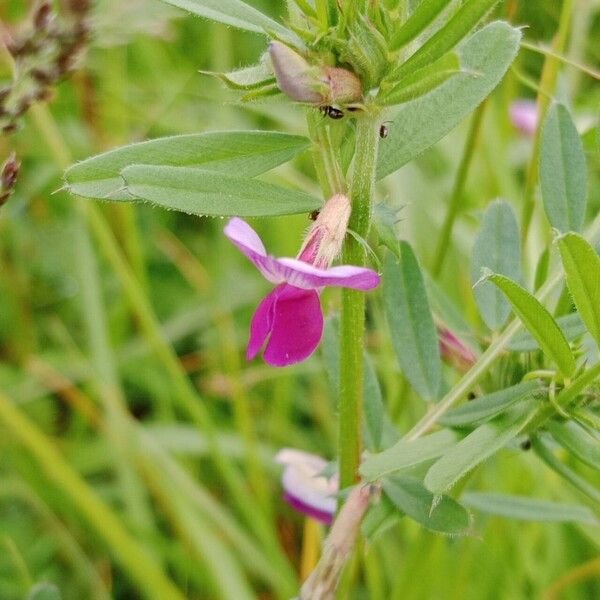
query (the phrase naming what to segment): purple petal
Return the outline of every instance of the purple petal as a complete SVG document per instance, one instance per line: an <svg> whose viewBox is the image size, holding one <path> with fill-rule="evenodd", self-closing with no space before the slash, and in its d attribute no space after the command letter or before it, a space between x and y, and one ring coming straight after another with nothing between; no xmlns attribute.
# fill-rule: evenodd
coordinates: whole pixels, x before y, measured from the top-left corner
<svg viewBox="0 0 600 600"><path fill-rule="evenodd" d="M349 265L336 266L326 269L320 269L296 259L288 258L276 259L280 266L280 271L290 285L304 289L316 289L328 286L335 286L344 287L366 291L377 287L380 281L379 275L371 269Z"/></svg>
<svg viewBox="0 0 600 600"><path fill-rule="evenodd" d="M323 328L323 317L318 293L313 290L303 290L286 284L278 288L279 292L274 303L271 334L264 353L264 358L267 363L276 366L286 366L303 360L309 357L317 347L321 339Z"/></svg>
<svg viewBox="0 0 600 600"><path fill-rule="evenodd" d="M282 483L284 490L284 499L294 508L300 512L326 523L330 523L336 510L336 496L339 486L337 476L327 477L322 474L327 466L327 462L319 456L293 449L283 449L276 455L276 461L285 466L282 476Z"/></svg>
<svg viewBox="0 0 600 600"><path fill-rule="evenodd" d="M274 307L283 285L281 285L276 288L263 299L257 308L253 316L250 329L250 336L248 344L246 356L247 360L252 360L259 352L272 329L274 314Z"/></svg>
<svg viewBox="0 0 600 600"><path fill-rule="evenodd" d="M370 269L348 265L338 266L327 269L321 269L300 260L291 258L276 258L266 254L265 248L256 232L244 221L238 218L232 218L224 229L226 235L253 263L268 281L277 284L286 282L295 287L307 290L313 290L328 286L335 286L346 287L366 291L378 286L380 280L379 275Z"/></svg>
<svg viewBox="0 0 600 600"><path fill-rule="evenodd" d="M326 525L331 525L335 511L329 512L320 510L306 503L301 499L287 492L285 492L283 496L284 500L295 510L300 513L312 518Z"/></svg>
<svg viewBox="0 0 600 600"><path fill-rule="evenodd" d="M530 136L534 135L537 127L538 117L537 106L534 100L523 99L512 102L510 109L510 115L513 125L519 129L523 133Z"/></svg>

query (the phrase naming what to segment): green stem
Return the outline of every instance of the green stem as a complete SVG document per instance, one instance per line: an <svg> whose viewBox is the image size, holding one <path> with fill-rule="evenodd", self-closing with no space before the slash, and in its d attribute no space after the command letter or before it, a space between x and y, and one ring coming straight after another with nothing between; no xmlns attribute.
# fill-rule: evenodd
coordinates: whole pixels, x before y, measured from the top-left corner
<svg viewBox="0 0 600 600"><path fill-rule="evenodd" d="M441 271L448 251L448 246L454 224L458 215L468 173L472 160L483 116L487 102L483 102L477 109L472 118L463 154L460 162L445 219L440 232L436 251L432 269L432 273L436 278Z"/></svg>
<svg viewBox="0 0 600 600"><path fill-rule="evenodd" d="M361 291L345 289L342 292L342 309L340 333L340 381L339 404L339 459L340 489L346 488L356 482L362 447L362 433L361 429L363 393L363 354L365 326L365 295ZM369 232L379 139L379 120L372 115L366 114L358 118L352 183L351 188L352 212L348 227L365 240ZM364 265L366 257L364 247L352 236L346 236L343 257L344 264Z"/></svg>

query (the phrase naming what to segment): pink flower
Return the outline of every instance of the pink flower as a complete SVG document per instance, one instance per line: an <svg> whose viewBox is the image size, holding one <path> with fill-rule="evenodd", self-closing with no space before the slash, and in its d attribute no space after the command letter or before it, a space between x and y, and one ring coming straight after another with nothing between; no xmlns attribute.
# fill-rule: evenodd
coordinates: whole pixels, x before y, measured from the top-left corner
<svg viewBox="0 0 600 600"><path fill-rule="evenodd" d="M443 325L438 324L437 328L438 332L440 351L443 359L459 372L463 373L469 370L478 359L471 350L450 330Z"/></svg>
<svg viewBox="0 0 600 600"><path fill-rule="evenodd" d="M337 474L327 476L323 474L328 465L326 460L316 455L285 447L276 454L275 461L285 466L282 476L282 483L284 491L284 498L295 510L327 525L331 524L336 511L337 500L336 495L339 487Z"/></svg>
<svg viewBox="0 0 600 600"><path fill-rule="evenodd" d="M514 126L527 136L533 136L536 131L538 120L537 106L535 101L527 99L521 99L512 102L510 106L510 117Z"/></svg>
<svg viewBox="0 0 600 600"><path fill-rule="evenodd" d="M340 252L345 234L350 213L350 205L347 196L335 195L327 202L311 228L297 258L276 258L268 254L257 233L242 219L232 218L224 229L226 235L254 264L264 277L278 286L262 300L253 316L246 358L250 361L257 355L265 343L264 361L274 366L285 366L304 360L312 354L320 342L323 329L323 317L319 296L322 289L327 286L338 286L366 291L376 287L380 280L379 275L371 269L347 265L330 267L333 260Z"/></svg>

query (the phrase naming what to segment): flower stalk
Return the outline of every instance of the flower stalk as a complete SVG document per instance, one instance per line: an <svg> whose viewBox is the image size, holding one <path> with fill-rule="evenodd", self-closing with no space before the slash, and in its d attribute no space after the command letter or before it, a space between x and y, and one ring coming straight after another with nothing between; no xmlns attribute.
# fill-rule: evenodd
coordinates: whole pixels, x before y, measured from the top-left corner
<svg viewBox="0 0 600 600"><path fill-rule="evenodd" d="M340 382L339 405L339 435L338 439L340 484L342 490L358 481L358 470L362 448L362 432L361 428L363 404L363 355L365 328L365 309L366 305L364 293L353 290L343 290L340 335ZM348 227L361 238L366 238L369 232L377 161L379 138L379 121L376 115L368 112L357 119L356 144L351 189L352 211ZM365 264L366 257L364 248L354 236L346 236L343 257L344 263L360 266Z"/></svg>

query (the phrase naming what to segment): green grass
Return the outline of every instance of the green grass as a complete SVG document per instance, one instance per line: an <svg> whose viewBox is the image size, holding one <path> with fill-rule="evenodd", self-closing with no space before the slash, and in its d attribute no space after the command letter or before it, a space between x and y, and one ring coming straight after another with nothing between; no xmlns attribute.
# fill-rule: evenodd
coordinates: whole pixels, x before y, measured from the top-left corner
<svg viewBox="0 0 600 600"><path fill-rule="evenodd" d="M233 95L197 70L221 70L253 63L263 49L263 38L196 19L145 0L129 16L118 18L119 3L100 2L98 30L80 71L57 87L54 101L29 111L18 134L0 139L0 161L14 147L23 165L16 192L0 213L0 599L24 599L33 583L54 582L65 599L193 598L200 599L290 598L296 593L302 565L304 520L283 502L274 452L287 445L336 458L336 398L326 377L321 353L295 367L278 370L244 358L248 326L255 305L269 288L222 234L223 220L196 218L143 205L119 205L74 199L60 189L62 171L73 161L128 142L171 134L223 129L278 129L305 134L303 110L276 102L240 106ZM457 538L431 534L404 518L366 546L345 574L340 599L460 600L554 598L585 600L600 596L600 529L596 526L518 522L475 513L471 535ZM504 197L520 214L532 144L509 124L507 107L513 98L529 94L516 73L540 80L542 57L522 50L513 69L486 104L468 171L454 197L455 181L470 128L468 120L427 153L378 185L378 197L403 207L400 234L411 241L422 265L431 272L441 267L438 280L474 329L485 335L470 288L469 257L483 208L495 197ZM529 453L515 446L486 462L464 483L468 488L585 504L581 495ZM425 413L425 406L402 378L384 323L380 291L368 296L368 345L392 418L404 433ZM294 256L310 220L305 215L252 220L273 254ZM571 67L561 67L556 95L569 98L577 115L598 119L599 83ZM557 26L560 8L542 0L505 3L518 8L510 21L528 24L527 39L548 42ZM598 67L598 7L584 21L575 13L571 25L571 59ZM268 175L273 182L291 183L317 194L310 157L305 155ZM526 256L530 276L548 232L537 197ZM600 209L600 159L589 152L588 218ZM455 220L443 264L435 250L451 197ZM16 23L23 10L19 1L0 6L0 18ZM323 304L329 314L340 311L341 294L327 290ZM282 10L283 2L251 2L272 15ZM574 580L553 597L551 586L571 573ZM598 473L573 465L598 485Z"/></svg>

